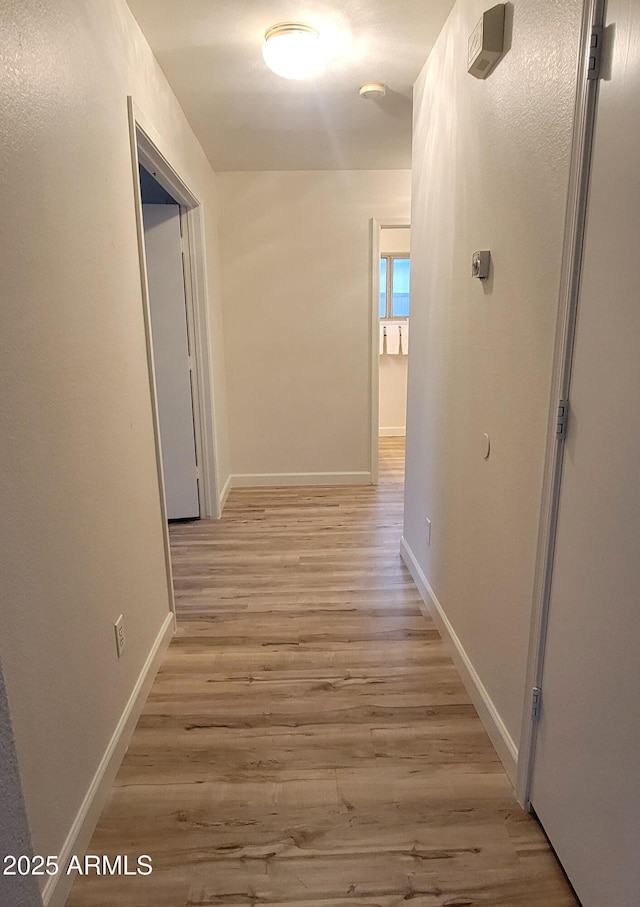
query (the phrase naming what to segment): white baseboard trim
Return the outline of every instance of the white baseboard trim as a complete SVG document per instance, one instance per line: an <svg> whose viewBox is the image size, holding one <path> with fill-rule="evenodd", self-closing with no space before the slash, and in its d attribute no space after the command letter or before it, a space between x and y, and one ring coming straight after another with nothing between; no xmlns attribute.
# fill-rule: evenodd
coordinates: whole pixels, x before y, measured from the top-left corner
<svg viewBox="0 0 640 907"><path fill-rule="evenodd" d="M406 426L400 426L396 427L379 427L379 437L404 437L406 434Z"/></svg>
<svg viewBox="0 0 640 907"><path fill-rule="evenodd" d="M356 485L371 484L371 472L319 472L317 473L275 473L253 474L235 474L230 477L232 487L287 486L332 485Z"/></svg>
<svg viewBox="0 0 640 907"><path fill-rule="evenodd" d="M233 476L229 475L226 480L220 494L219 505L219 511L220 515L222 514L225 504L232 486L232 480Z"/></svg>
<svg viewBox="0 0 640 907"><path fill-rule="evenodd" d="M517 768L518 750L499 713L447 617L433 590L427 580L406 540L402 536L401 543L401 555L415 582L425 605L425 611L434 621L441 635L452 651L453 658L464 685L493 744L511 782L515 787Z"/></svg>
<svg viewBox="0 0 640 907"><path fill-rule="evenodd" d="M57 875L49 877L42 893L44 907L64 907L76 874L66 875L66 867L73 854L80 856L84 854L111 789L113 782L154 679L162 657L175 631L175 618L172 612L167 615L151 649L128 701L59 854L59 863L61 870Z"/></svg>

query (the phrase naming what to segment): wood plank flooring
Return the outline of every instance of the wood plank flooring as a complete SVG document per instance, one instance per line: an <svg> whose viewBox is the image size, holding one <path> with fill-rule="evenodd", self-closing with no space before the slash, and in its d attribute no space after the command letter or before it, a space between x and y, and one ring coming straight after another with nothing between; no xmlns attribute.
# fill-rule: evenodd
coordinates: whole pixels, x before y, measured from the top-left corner
<svg viewBox="0 0 640 907"><path fill-rule="evenodd" d="M398 554L402 513L403 439L381 440L381 484L377 487L238 489L231 492L222 521L177 525L171 531L179 630L160 670L88 852L94 854L151 854L154 872L149 876L77 878L67 907L201 907L268 904L295 907L395 907L408 901L421 907L571 907L576 903L536 823L516 805L507 779L433 624L420 614L418 593Z"/></svg>

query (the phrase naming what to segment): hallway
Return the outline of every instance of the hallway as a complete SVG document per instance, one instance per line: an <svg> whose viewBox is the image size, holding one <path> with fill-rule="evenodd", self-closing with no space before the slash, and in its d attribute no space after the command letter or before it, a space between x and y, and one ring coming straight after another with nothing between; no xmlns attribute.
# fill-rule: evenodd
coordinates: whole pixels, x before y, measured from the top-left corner
<svg viewBox="0 0 640 907"><path fill-rule="evenodd" d="M470 907L476 905L567 907L576 903L536 823L516 805L508 781L433 623L422 614L419 595L398 554L403 506L403 439L381 438L380 486L236 489L231 492L221 521L175 525L171 532L179 628L161 668L88 851L95 854L149 854L154 862L151 876L76 879L68 907L199 907L252 904L361 905L388 907L408 901L426 907Z"/></svg>

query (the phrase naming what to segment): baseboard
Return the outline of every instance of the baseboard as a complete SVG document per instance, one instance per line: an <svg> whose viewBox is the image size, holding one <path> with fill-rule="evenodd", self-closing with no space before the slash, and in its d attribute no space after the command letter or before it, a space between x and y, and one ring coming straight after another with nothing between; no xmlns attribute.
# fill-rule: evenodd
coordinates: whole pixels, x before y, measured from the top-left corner
<svg viewBox="0 0 640 907"><path fill-rule="evenodd" d="M219 503L219 512L221 516L227 499L232 486L232 477L233 476L229 475L226 480L220 494Z"/></svg>
<svg viewBox="0 0 640 907"><path fill-rule="evenodd" d="M404 437L406 434L406 426L399 426L397 427L380 427L378 433L380 437Z"/></svg>
<svg viewBox="0 0 640 907"><path fill-rule="evenodd" d="M518 750L489 694L483 684L436 596L420 567L409 545L403 537L401 541L401 555L413 578L423 600L425 613L433 619L441 635L452 651L453 658L464 685L493 744L511 782L515 787L517 767Z"/></svg>
<svg viewBox="0 0 640 907"><path fill-rule="evenodd" d="M318 473L274 473L252 474L235 474L230 477L232 487L285 486L334 485L356 485L371 484L371 472L320 472Z"/></svg>
<svg viewBox="0 0 640 907"><path fill-rule="evenodd" d="M148 694L163 655L175 631L175 617L171 611L166 617L142 669L122 715L108 745L59 855L59 866L66 866L73 855L83 855L85 852L110 791L115 777ZM44 907L64 907L75 876L61 872L48 879L42 893Z"/></svg>

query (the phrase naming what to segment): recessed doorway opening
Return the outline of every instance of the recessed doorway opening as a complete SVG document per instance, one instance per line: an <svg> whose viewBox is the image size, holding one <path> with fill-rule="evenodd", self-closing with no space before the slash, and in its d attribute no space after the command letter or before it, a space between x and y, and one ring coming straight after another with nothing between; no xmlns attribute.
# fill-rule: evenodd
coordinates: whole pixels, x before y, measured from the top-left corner
<svg viewBox="0 0 640 907"><path fill-rule="evenodd" d="M156 441L156 459L165 518L219 518L220 512L208 303L206 282L204 220L201 202L151 139L133 102L128 98L130 135L148 365Z"/></svg>
<svg viewBox="0 0 640 907"><path fill-rule="evenodd" d="M378 483L380 438L395 438L403 440L398 445L403 451L406 431L407 385L409 345L410 305L410 222L405 219L391 219L382 223L371 219L371 306L372 328L371 379L372 396L371 407L371 474L373 484Z"/></svg>

